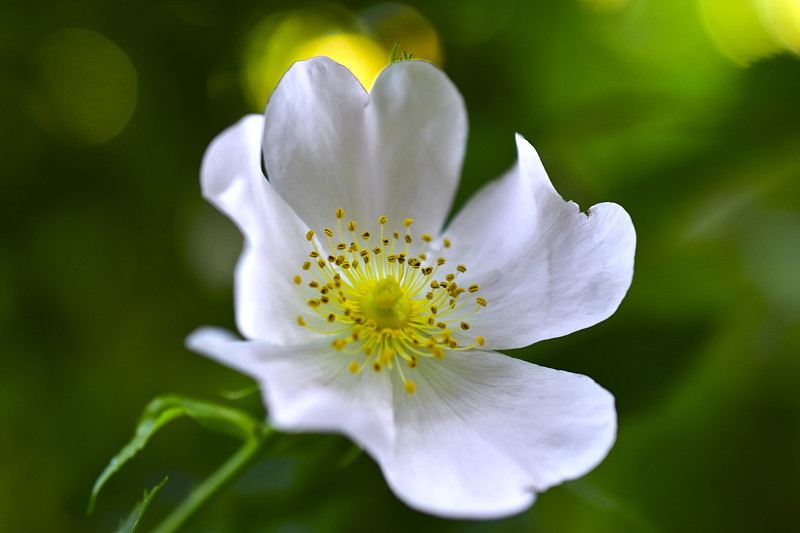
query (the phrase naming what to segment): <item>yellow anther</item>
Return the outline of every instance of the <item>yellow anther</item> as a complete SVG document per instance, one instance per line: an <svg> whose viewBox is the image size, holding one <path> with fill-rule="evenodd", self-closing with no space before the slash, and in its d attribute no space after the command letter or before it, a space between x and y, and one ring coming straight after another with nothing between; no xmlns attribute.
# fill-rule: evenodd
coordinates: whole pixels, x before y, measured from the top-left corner
<svg viewBox="0 0 800 533"><path fill-rule="evenodd" d="M484 337L480 336L478 336L477 335L476 340L480 346L484 346L485 345L485 341Z"/></svg>
<svg viewBox="0 0 800 533"><path fill-rule="evenodd" d="M315 324L330 324L332 347L339 351L362 354L366 360L343 361L351 373L356 374L369 367L378 373L385 368L391 372L402 360L411 369L418 368L420 355L442 360L448 350L460 350L484 345L483 337L477 337L469 347L460 347L447 325L466 331L471 329L468 319L476 310L461 312L457 301L461 293L478 291L478 284L460 287L454 282L458 274L467 272L466 265L457 265L449 275L445 272L433 279L439 267L445 264L445 257L426 257L424 247L412 254L409 246L414 242L410 228L413 218L403 219L404 232L384 230L389 217L379 216L380 240L369 247L370 232L355 233L359 223L353 219L346 224L354 242L344 240L343 227L344 209L335 209L336 226L324 228L325 243L315 243L315 230L308 230L305 236L310 245L309 260L302 263L303 270L314 270L309 276L295 275L291 280L301 288L305 285L318 292L315 299L307 300L307 304L316 311L314 324L297 315L297 323L320 333L327 333L323 325L316 329ZM407 380L399 367L397 371L407 393L412 394L416 388L414 381ZM420 233L423 246L434 241L432 234ZM486 300L480 297L475 300L479 306L486 306ZM443 239L443 248L450 248L450 240Z"/></svg>
<svg viewBox="0 0 800 533"><path fill-rule="evenodd" d="M486 307L487 305L487 301L482 297L478 297L476 298L476 302L479 306L483 307Z"/></svg>

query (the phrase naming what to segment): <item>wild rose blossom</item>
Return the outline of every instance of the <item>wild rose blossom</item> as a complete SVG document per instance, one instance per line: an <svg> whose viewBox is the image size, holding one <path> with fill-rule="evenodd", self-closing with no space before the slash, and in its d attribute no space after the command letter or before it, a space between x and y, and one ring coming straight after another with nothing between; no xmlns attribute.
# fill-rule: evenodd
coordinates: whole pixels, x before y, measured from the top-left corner
<svg viewBox="0 0 800 533"><path fill-rule="evenodd" d="M364 448L379 464L392 491L410 507L443 517L497 518L521 511L533 503L536 493L587 473L606 456L616 437L614 397L588 377L546 368L497 353L581 330L607 318L616 310L632 281L635 234L629 215L617 204L601 203L582 213L576 204L562 200L551 184L532 145L517 136L518 164L477 193L443 230L458 183L467 137L466 111L460 94L439 68L422 61L400 61L385 68L368 94L348 69L324 57L296 63L281 80L262 116L248 116L219 135L206 151L201 172L202 194L236 223L246 238L235 276L236 319L243 341L227 331L203 327L187 338L188 347L253 377L262 387L269 420L276 429L295 432L340 432Z"/></svg>

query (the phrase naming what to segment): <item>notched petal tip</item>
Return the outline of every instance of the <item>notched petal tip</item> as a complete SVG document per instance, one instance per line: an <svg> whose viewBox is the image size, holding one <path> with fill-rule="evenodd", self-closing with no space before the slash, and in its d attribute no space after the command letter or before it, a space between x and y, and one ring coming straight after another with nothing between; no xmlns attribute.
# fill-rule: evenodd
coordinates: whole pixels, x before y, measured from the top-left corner
<svg viewBox="0 0 800 533"><path fill-rule="evenodd" d="M366 92L355 77L344 67L326 58L315 58L294 64L275 89L266 107L263 141L265 165L272 185L310 227L321 228L327 226L329 213L320 206L341 207L361 225L386 214L394 222L410 217L432 234L438 232L446 217L457 187L466 144L467 118L462 97L447 76L434 65L422 60L392 64L380 73L370 93Z"/></svg>

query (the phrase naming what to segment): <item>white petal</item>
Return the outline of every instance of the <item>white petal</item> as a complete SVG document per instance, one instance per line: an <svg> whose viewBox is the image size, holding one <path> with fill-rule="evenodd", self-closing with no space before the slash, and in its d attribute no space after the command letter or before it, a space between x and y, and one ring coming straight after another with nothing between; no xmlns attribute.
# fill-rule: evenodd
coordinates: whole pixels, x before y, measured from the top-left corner
<svg viewBox="0 0 800 533"><path fill-rule="evenodd" d="M597 204L582 214L576 204L564 201L551 184L535 150L524 138L517 136L519 164L500 179L489 184L474 197L455 218L445 233L452 242L452 258L468 266L469 283L476 283L481 287L476 296L484 296L489 305L471 317L472 332L485 338L487 348L506 349L521 347L544 339L558 337L593 325L609 317L616 310L631 284L636 237L630 217L620 206L612 203Z"/></svg>
<svg viewBox="0 0 800 533"><path fill-rule="evenodd" d="M297 326L296 317L300 314L307 314L308 308L291 280L298 273L307 253L305 235L307 228L304 224L267 182L260 168L262 120L261 116L248 116L216 137L207 150L201 167L201 185L204 197L234 221L245 236L245 245L236 270L236 312L237 324L244 337L265 339L278 344L294 344L306 342L315 336L308 329Z"/></svg>
<svg viewBox="0 0 800 533"><path fill-rule="evenodd" d="M370 369L354 375L348 369L349 360L346 355L335 351L326 343L301 346L282 346L259 341L241 341L221 329L201 328L187 338L186 347L251 376L261 384L270 423L277 429L290 432L336 432L344 434L374 455L379 456L388 454L394 437L392 414L392 391L389 373L376 374Z"/></svg>
<svg viewBox="0 0 800 533"><path fill-rule="evenodd" d="M268 102L265 113L264 150L265 165L272 184L310 227L318 231L334 222L333 213L336 208L344 208L347 218L372 231L378 216L387 215L390 227L398 228L404 218L414 218L418 231L436 235L447 216L457 185L466 143L467 122L463 99L448 78L432 64L422 61L406 61L393 63L380 74L369 95L348 70L327 58L314 58L296 64L286 73Z"/></svg>
<svg viewBox="0 0 800 533"><path fill-rule="evenodd" d="M422 361L413 377L417 391L411 395L395 386L396 445L393 457L378 457L390 486L398 496L412 507L436 515L454 518L497 518L520 512L533 503L536 493L567 480L582 476L592 469L605 457L615 440L616 416L613 396L587 377L538 366L492 352L448 352L443 361Z"/></svg>

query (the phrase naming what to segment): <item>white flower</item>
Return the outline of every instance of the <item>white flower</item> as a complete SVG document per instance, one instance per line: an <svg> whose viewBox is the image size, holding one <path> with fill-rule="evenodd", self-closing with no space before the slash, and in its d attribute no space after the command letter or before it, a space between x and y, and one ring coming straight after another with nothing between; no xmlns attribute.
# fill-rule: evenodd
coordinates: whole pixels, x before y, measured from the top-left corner
<svg viewBox="0 0 800 533"><path fill-rule="evenodd" d="M203 195L236 223L246 238L236 273L236 318L244 341L218 329L200 328L186 340L189 347L251 376L262 385L269 421L284 431L333 431L348 435L378 462L392 491L411 507L443 517L496 518L519 512L534 503L536 493L589 472L605 457L616 438L614 397L587 377L545 368L497 353L586 328L612 315L632 281L635 233L628 214L616 204L600 203L584 213L555 192L532 145L517 135L519 162L507 174L486 186L442 229L456 190L466 144L467 122L463 99L447 77L433 65L422 61L402 61L385 68L368 94L346 68L324 57L296 63L279 83L262 116L248 116L215 138L205 154L201 174ZM261 171L262 153L268 181Z"/></svg>

